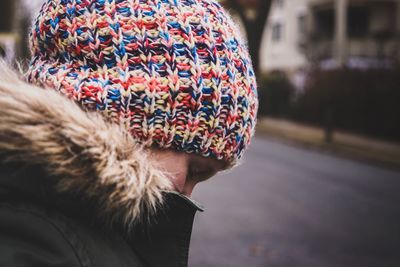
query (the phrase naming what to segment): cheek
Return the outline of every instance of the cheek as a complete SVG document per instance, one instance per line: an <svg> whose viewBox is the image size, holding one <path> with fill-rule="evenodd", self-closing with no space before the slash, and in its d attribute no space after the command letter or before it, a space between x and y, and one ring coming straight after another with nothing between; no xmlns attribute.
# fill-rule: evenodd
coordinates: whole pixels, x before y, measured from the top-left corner
<svg viewBox="0 0 400 267"><path fill-rule="evenodd" d="M167 176L169 177L169 178L173 184L175 190L179 192L183 192L186 182L186 173L180 172L181 173L177 173L174 175L171 174Z"/></svg>
<svg viewBox="0 0 400 267"><path fill-rule="evenodd" d="M172 183L174 187L174 191L175 190L179 192L183 192L186 181L187 171L187 161L183 158L177 157L173 155L168 155L166 156L158 159L158 162L159 166L165 173Z"/></svg>

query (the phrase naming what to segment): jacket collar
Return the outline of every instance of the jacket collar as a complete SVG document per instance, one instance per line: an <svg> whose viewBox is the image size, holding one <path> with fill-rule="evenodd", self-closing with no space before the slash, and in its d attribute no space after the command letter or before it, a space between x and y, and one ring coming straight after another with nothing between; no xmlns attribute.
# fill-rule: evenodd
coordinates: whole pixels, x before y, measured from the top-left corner
<svg viewBox="0 0 400 267"><path fill-rule="evenodd" d="M128 241L132 248L139 253L148 266L167 266L186 267L188 262L189 248L193 222L194 217L197 211L203 211L202 207L190 199L178 193L170 192L165 193L165 204L162 212L158 212L150 224L136 224L133 230L133 235L129 236Z"/></svg>
<svg viewBox="0 0 400 267"><path fill-rule="evenodd" d="M55 91L41 88L25 83L12 71L2 63L0 67L0 153L2 160L24 165L38 166L52 181L54 194L71 193L89 201L97 204L96 212L98 216L110 221L116 218L122 218L125 225L131 225L147 215L154 213L163 201L163 191L172 189L168 178L156 168L154 163L148 158L145 150L140 144L136 143L124 127L108 121L97 113L82 110L79 105Z"/></svg>

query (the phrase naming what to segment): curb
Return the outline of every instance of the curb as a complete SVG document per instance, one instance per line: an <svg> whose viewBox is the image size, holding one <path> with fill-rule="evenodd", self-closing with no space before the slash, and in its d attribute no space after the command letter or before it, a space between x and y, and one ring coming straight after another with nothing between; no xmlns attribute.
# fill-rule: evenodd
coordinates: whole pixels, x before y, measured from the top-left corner
<svg viewBox="0 0 400 267"><path fill-rule="evenodd" d="M400 145L395 143L391 143L379 140L342 132L338 131L334 133L333 142L327 144L324 140L324 133L322 128L308 126L288 121L269 118L260 118L257 123L256 132L257 136L262 136L275 139L275 140L308 149L315 150L319 152L333 154L337 156L367 163L376 166L400 170Z"/></svg>

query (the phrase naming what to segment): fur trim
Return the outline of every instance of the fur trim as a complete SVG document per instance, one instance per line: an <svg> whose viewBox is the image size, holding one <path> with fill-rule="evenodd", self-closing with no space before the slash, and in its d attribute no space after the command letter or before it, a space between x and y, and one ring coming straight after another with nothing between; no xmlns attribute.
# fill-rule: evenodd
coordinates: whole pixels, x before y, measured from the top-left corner
<svg viewBox="0 0 400 267"><path fill-rule="evenodd" d="M125 225L130 225L141 217L145 212L154 212L162 200L162 192L171 188L170 182L166 175L155 168L148 158L142 146L136 143L124 128L114 123L109 122L99 114L82 110L79 105L55 91L41 88L23 82L16 73L9 69L4 63L0 63L0 153L6 156L8 160L38 164L44 167L51 177L56 177L56 190L60 192L79 192L82 196L96 201L99 205L100 216L111 220L122 216Z"/></svg>

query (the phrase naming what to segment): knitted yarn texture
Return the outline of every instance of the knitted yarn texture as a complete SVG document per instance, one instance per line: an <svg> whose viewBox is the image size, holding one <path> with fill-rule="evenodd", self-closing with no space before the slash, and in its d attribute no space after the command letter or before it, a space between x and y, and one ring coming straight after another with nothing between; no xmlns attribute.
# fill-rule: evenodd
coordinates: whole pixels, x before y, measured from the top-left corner
<svg viewBox="0 0 400 267"><path fill-rule="evenodd" d="M232 165L242 154L253 135L258 104L255 78L247 48L231 18L217 2L210 0L47 0L43 5L31 31L30 41L32 58L28 72L28 80L38 85L55 89L82 105L85 109L98 111L108 118L126 127L136 140L148 146L169 148L223 160Z"/></svg>

